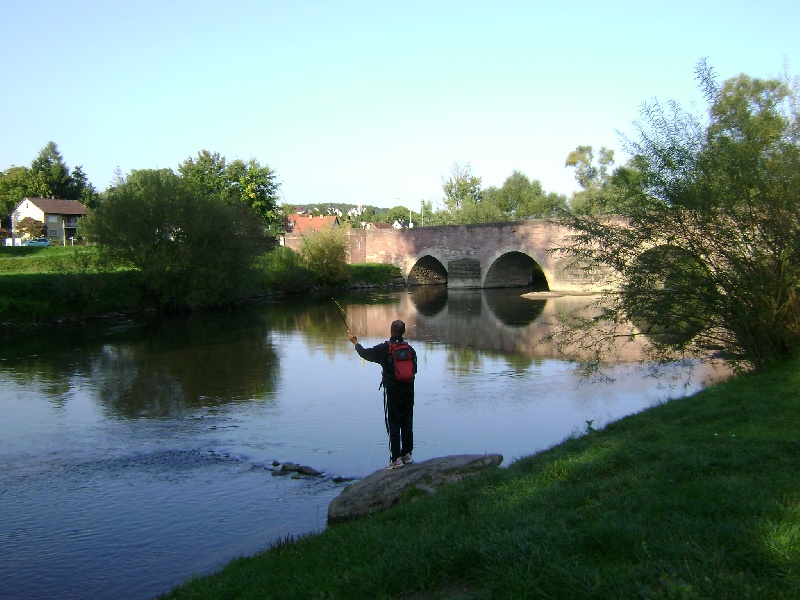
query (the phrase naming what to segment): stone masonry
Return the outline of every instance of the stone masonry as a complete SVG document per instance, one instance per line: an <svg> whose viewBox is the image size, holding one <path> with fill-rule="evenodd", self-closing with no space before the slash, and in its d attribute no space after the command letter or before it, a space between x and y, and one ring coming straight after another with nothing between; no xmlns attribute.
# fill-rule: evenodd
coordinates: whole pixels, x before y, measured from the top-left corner
<svg viewBox="0 0 800 600"><path fill-rule="evenodd" d="M583 270L574 267L569 258L550 251L566 243L568 230L544 219L517 222L429 227L405 229L353 230L349 231L349 263L371 262L396 265L400 269L409 284L446 283L451 288L517 287L532 284L546 290L596 292L604 289L603 277L588 277ZM285 240L288 247L301 250L303 242L299 235L287 234Z"/></svg>

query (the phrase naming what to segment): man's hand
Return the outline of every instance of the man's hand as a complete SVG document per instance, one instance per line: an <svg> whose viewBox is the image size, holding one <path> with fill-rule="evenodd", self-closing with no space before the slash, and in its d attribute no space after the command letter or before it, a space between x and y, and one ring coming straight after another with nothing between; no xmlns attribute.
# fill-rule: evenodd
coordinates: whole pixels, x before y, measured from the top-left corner
<svg viewBox="0 0 800 600"><path fill-rule="evenodd" d="M356 345L358 342L358 340L356 336L350 332L348 332L349 334L349 339L353 345Z"/></svg>

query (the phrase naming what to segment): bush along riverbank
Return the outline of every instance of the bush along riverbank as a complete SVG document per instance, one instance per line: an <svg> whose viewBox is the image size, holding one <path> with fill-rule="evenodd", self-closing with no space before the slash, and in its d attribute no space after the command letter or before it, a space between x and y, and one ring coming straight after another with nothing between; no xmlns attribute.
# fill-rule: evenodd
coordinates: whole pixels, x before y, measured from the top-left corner
<svg viewBox="0 0 800 600"><path fill-rule="evenodd" d="M774 599L800 597L800 360L760 373L741 376L686 398L668 402L563 443L551 449L440 490L435 494L411 493L387 512L331 527L317 535L278 542L259 555L234 561L218 573L189 581L165 597L172 598L656 598Z"/></svg>
<svg viewBox="0 0 800 600"><path fill-rule="evenodd" d="M172 312L232 306L266 297L327 291L331 289L403 286L404 280L398 269L391 265L366 264L343 265L341 277L329 283L303 264L291 251L281 248L266 253L253 267L252 286L226 299L223 304L188 306L161 303L157 295L149 291L139 272L129 269L110 269L99 264L94 248L52 247L46 248L0 247L0 325L9 328L118 317L145 312Z"/></svg>

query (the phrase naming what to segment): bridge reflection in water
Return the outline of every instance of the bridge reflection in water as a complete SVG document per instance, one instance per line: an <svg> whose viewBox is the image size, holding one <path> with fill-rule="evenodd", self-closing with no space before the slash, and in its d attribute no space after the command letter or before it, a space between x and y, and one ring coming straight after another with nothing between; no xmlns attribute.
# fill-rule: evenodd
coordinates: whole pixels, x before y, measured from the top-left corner
<svg viewBox="0 0 800 600"><path fill-rule="evenodd" d="M387 324L398 318L405 320L409 339L445 344L456 348L527 356L531 358L564 358L552 344L543 342L543 338L551 334L553 323L559 315L579 310L586 314L597 309L590 306L597 300L596 296L547 293L539 297L528 288L484 289L453 289L443 285L410 286L403 291L379 293L368 291L337 295L337 300L345 309L359 337L382 339L387 335ZM637 360L639 351L639 344L629 344L625 351L624 360ZM342 319L334 312L335 306L331 301L327 318L334 327ZM368 297L369 307L363 302Z"/></svg>
<svg viewBox="0 0 800 600"><path fill-rule="evenodd" d="M418 312L427 317L434 317L448 308L450 316L471 318L483 316L485 312L484 304L495 318L505 325L511 327L525 327L535 322L542 314L547 301L525 298L519 289L501 289L485 290L480 294L470 293L457 290L449 291L445 285L431 285L412 288L410 298Z"/></svg>

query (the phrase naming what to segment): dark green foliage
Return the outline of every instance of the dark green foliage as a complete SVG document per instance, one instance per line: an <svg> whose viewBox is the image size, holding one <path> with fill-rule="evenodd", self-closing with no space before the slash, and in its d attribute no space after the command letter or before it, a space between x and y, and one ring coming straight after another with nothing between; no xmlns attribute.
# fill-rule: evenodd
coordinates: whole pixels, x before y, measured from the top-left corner
<svg viewBox="0 0 800 600"><path fill-rule="evenodd" d="M256 264L256 269L261 287L271 292L299 292L310 289L316 281L316 275L307 265L299 254L288 248L278 247L259 257Z"/></svg>
<svg viewBox="0 0 800 600"><path fill-rule="evenodd" d="M393 265L369 263L357 264L349 265L350 280L356 282L361 282L369 284L385 285L393 280L402 279L402 274L399 268Z"/></svg>
<svg viewBox="0 0 800 600"><path fill-rule="evenodd" d="M264 249L263 228L251 210L239 204L229 205L212 196L200 194L170 170L133 171L121 186L111 191L105 201L85 220L83 230L91 242L96 243L102 256L112 264L131 267L139 273L144 290L163 307L194 308L226 304L252 291L252 263Z"/></svg>
<svg viewBox="0 0 800 600"><path fill-rule="evenodd" d="M63 318L78 318L99 316L108 312L128 312L138 310L142 307L139 287L133 273L121 271L114 273L87 272L83 273L39 273L4 275L0 276L0 322L20 325L38 323Z"/></svg>

